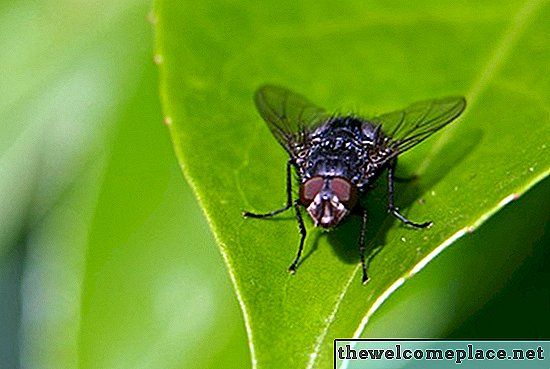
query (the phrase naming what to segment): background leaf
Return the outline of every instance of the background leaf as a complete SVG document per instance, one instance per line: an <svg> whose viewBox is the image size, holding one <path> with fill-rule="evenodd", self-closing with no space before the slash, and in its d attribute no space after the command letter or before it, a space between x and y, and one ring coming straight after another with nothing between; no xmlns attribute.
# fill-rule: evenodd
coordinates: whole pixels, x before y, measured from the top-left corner
<svg viewBox="0 0 550 369"><path fill-rule="evenodd" d="M243 320L209 229L189 188L182 179L160 111L156 69L152 61L152 28L147 16L151 5L149 1L47 1L0 1L0 35L2 77L0 103L0 259L0 367L5 368L190 368L245 367L249 359ZM210 340L216 347L206 352L194 343L197 338L215 337ZM216 328L223 324L223 333Z"/></svg>
<svg viewBox="0 0 550 369"><path fill-rule="evenodd" d="M159 0L156 5L157 31L157 60L161 68L161 89L166 117L179 160L211 223L238 292L249 331L253 362L259 367L330 367L332 338L359 335L381 302L450 244L477 227L510 201L514 200L549 173L548 139L550 132L548 109L550 77L544 62L549 53L547 20L550 10L545 1L461 4L424 2L396 7L371 2L229 3L214 1L189 4ZM295 278L285 272L295 253L299 236L291 213L279 221L242 220L240 210L264 211L279 207L284 200L284 153L255 113L250 97L257 86L265 82L282 84L306 95L323 107L374 114L405 106L413 100L455 94L466 94L470 106L462 120L402 158L398 172L418 174L420 179L416 186L400 186L397 201L412 219L433 219L436 225L428 231L414 231L384 218L382 190L372 194L371 224L369 236L370 246L386 245L370 265L372 280L365 288L359 283L356 238L357 221L353 221L328 236L310 229L305 257Z"/></svg>

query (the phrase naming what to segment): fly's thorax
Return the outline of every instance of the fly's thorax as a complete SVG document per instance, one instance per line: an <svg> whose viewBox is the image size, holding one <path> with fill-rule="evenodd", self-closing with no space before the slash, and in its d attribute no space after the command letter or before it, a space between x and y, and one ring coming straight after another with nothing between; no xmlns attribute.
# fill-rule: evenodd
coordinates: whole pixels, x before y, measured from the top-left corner
<svg viewBox="0 0 550 369"><path fill-rule="evenodd" d="M315 225L325 228L330 228L339 224L355 205L357 200L357 187L347 179L342 177L327 177L317 176L307 179L300 187L300 201L306 208Z"/></svg>
<svg viewBox="0 0 550 369"><path fill-rule="evenodd" d="M302 178L312 178L317 176L326 177L341 177L349 179L351 183L358 185L365 175L365 169L369 165L374 143L380 133L377 128L353 117L340 117L335 119L320 127L311 136L310 143L302 153L298 166Z"/></svg>

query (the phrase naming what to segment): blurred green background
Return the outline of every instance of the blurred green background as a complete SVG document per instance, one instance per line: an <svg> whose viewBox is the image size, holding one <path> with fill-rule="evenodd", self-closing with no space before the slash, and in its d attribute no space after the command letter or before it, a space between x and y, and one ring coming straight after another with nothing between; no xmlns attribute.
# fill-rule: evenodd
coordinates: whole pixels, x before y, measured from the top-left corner
<svg viewBox="0 0 550 369"><path fill-rule="evenodd" d="M0 295L0 368L245 368L250 366L245 327L225 267L200 209L178 168L162 118L158 94L157 71L152 61L153 40L149 1L59 1L3 1L0 6L0 36L2 81L0 85ZM374 318L368 332L374 337L423 337L550 338L550 234L549 229L550 181L545 180L518 201L509 205L475 233L458 242L388 300ZM491 280L491 270L501 270Z"/></svg>

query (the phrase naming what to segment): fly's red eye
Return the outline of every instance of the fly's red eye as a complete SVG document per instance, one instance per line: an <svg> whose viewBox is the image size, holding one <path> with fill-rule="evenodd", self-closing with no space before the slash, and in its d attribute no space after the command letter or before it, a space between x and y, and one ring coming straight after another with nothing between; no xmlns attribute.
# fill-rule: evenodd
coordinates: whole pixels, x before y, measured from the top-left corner
<svg viewBox="0 0 550 369"><path fill-rule="evenodd" d="M339 199L343 203L350 209L355 203L356 197L356 187L347 180L343 178L336 177L331 179L329 185L331 190Z"/></svg>
<svg viewBox="0 0 550 369"><path fill-rule="evenodd" d="M301 186L300 191L300 198L303 204L307 205L312 202L315 197L323 188L324 180L322 177L314 177L309 179Z"/></svg>

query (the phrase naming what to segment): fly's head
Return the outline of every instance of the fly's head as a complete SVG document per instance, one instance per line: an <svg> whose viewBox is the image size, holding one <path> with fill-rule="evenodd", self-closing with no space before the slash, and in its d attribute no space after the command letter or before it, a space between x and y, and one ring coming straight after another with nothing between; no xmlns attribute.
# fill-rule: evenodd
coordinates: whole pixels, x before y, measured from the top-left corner
<svg viewBox="0 0 550 369"><path fill-rule="evenodd" d="M307 209L308 213L314 222L315 226L320 226L326 229L333 227L339 224L344 217L348 214L355 204L357 200L357 187L345 178L339 177L328 177L316 176L309 179L302 184L300 188L300 198L301 202Z"/></svg>

